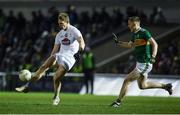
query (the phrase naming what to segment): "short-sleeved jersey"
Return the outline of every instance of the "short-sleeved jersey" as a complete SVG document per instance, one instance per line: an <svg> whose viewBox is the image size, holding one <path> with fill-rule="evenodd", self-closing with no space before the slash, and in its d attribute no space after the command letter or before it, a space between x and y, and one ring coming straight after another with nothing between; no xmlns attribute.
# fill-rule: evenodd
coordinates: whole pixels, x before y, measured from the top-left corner
<svg viewBox="0 0 180 115"><path fill-rule="evenodd" d="M61 46L59 51L58 53L62 54L60 55L65 55L72 56L76 53L78 52L79 48L79 44L77 40L78 37L82 37L82 35L80 31L75 27L71 25L68 25L68 27L66 30L62 30L60 31L59 32L56 36L55 40L55 44L60 44L60 46Z"/></svg>
<svg viewBox="0 0 180 115"><path fill-rule="evenodd" d="M145 29L141 28L138 32L134 33L133 34L131 41L133 42L135 46L134 53L135 56L137 61L141 63L146 63L150 62L151 54L152 50L151 52L151 46L149 40L152 36L151 35L149 31Z"/></svg>

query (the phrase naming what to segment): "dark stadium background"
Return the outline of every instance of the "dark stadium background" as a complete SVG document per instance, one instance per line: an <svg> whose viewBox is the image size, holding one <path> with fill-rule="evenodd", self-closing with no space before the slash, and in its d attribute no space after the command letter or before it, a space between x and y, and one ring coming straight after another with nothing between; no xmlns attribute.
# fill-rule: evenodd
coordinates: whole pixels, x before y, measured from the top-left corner
<svg viewBox="0 0 180 115"><path fill-rule="evenodd" d="M134 66L134 58L128 50L124 49L120 49L116 47L112 40L112 32L116 33L124 41L129 39L131 35L126 25L128 16L139 16L142 21L142 26L150 30L159 44L159 50L156 63L151 74L176 76L179 80L180 70L180 27L179 29L180 21L180 0L104 0L0 0L0 90L5 91L14 91L14 88L24 83L19 80L16 72L20 71L22 69L28 69L31 71L35 71L49 55L53 45L55 36L58 31L57 22L57 13L64 11L70 15L71 24L74 25L81 30L87 45L91 48L96 58L96 73L127 74ZM83 85L83 77L74 77L70 76L63 79L63 83L62 92L79 92ZM52 77L46 77L31 86L33 91L53 91L52 82ZM74 68L69 72L74 73L81 73L80 65L76 64ZM49 73L54 71L50 69L45 76L49 76Z"/></svg>

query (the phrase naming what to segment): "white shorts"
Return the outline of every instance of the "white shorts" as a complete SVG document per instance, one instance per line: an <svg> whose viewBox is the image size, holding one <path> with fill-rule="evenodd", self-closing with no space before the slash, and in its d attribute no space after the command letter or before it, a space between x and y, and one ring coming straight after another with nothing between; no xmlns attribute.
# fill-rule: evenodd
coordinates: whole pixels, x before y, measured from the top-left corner
<svg viewBox="0 0 180 115"><path fill-rule="evenodd" d="M66 55L58 54L59 53L55 54L55 58L57 63L65 67L66 70L68 71L72 68L75 63L76 59L75 61L74 57Z"/></svg>
<svg viewBox="0 0 180 115"><path fill-rule="evenodd" d="M141 63L137 62L136 64L136 68L135 69L144 76L147 76L148 74L152 69L153 65L150 63Z"/></svg>

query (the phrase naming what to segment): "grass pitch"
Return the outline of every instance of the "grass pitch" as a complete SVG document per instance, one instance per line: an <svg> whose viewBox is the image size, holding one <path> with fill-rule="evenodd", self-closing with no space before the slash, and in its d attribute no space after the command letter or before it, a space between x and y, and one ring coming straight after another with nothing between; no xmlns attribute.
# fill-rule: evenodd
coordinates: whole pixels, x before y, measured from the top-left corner
<svg viewBox="0 0 180 115"><path fill-rule="evenodd" d="M0 92L0 114L45 114L43 113L50 114L103 114L142 114L140 113L147 114L176 114L180 113L180 98L170 97L129 97L131 96L125 97L125 98L121 107L119 108L113 108L109 106L116 97L114 96L95 96L89 95L67 94L61 94L61 101L60 105L56 106L52 106L52 99L53 93L32 93L32 92L25 94L21 93L9 92Z"/></svg>

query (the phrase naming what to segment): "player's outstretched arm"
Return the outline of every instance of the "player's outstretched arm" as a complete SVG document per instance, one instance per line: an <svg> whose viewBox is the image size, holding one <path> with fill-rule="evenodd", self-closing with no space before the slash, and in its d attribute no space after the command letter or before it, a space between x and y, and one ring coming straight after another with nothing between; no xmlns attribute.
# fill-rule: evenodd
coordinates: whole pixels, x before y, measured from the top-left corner
<svg viewBox="0 0 180 115"><path fill-rule="evenodd" d="M117 40L120 38L114 33L112 33L113 37L113 39L116 45L121 47L128 48L133 48L133 42L132 41L128 42L124 42Z"/></svg>
<svg viewBox="0 0 180 115"><path fill-rule="evenodd" d="M132 41L126 42L118 41L117 44L117 46L125 48L133 48L134 46L133 42Z"/></svg>

